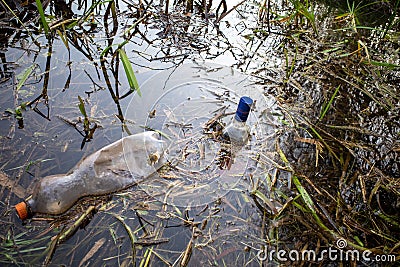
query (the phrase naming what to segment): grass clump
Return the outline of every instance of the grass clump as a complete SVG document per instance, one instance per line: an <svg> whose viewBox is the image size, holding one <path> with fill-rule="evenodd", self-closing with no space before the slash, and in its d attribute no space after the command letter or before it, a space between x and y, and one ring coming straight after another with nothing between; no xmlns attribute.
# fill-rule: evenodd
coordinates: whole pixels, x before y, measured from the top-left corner
<svg viewBox="0 0 400 267"><path fill-rule="evenodd" d="M290 220L291 224L281 224L278 237L286 240L288 232L297 240L297 244L285 243L290 248L316 248L334 246L339 238L345 239L348 245L346 249L371 250L375 255L393 254L398 259L400 252L398 246L400 239L399 231L400 167L398 161L399 108L400 94L398 86L399 73L398 40L389 36L399 36L400 30L397 14L399 1L348 1L301 1L303 5L313 6L316 22L310 23L307 14L299 12L299 5L294 3L288 13L304 16L308 20L295 23L279 22L280 34L285 36L279 48L285 63L282 73L287 78L273 93L277 95L285 114L285 121L289 121L280 140L280 147L284 152L293 172L292 180L296 187L286 196L298 199L282 213L281 221ZM280 14L282 10L270 10L270 14Z"/></svg>

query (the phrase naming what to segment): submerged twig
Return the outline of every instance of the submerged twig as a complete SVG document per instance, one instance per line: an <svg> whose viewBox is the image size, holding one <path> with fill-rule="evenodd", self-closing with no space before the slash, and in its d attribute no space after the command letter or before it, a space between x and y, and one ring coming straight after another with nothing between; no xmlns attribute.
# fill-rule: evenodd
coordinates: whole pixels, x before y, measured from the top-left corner
<svg viewBox="0 0 400 267"><path fill-rule="evenodd" d="M114 217L122 224L126 231L128 235L131 242L132 254L132 262L135 263L136 253L135 243L137 240L132 231L130 227L127 225L122 217L116 214L113 214Z"/></svg>
<svg viewBox="0 0 400 267"><path fill-rule="evenodd" d="M53 255L58 245L63 242L70 238L78 229L80 227L85 223L86 223L88 218L95 212L95 206L89 206L87 210L75 221L73 225L68 228L65 229L52 239L49 246L46 251L47 251L47 255L45 259L43 265L47 267L50 263Z"/></svg>
<svg viewBox="0 0 400 267"><path fill-rule="evenodd" d="M226 2L224 6L225 7L223 12L218 18L215 23L218 23L229 14L236 9L241 5L247 1L245 0L243 0L237 4L229 10L227 12L226 9ZM225 2L225 0L221 0L224 2Z"/></svg>

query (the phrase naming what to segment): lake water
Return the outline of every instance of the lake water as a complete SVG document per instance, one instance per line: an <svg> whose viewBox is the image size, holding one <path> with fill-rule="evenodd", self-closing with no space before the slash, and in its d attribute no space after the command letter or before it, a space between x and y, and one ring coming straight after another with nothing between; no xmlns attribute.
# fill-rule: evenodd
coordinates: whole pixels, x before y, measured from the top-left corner
<svg viewBox="0 0 400 267"><path fill-rule="evenodd" d="M227 36L217 35L214 26L194 15L189 29L184 27L189 17L173 14L168 18L163 16L157 4L153 5L145 23L141 23L136 30L142 33L131 36L124 48L133 66L141 91L141 97L136 92L114 104L106 82L109 78L113 91L120 96L127 92L129 87L122 64L110 53L105 58L106 73L101 70L101 53L107 47L114 49L133 31L130 27L136 20L130 11L132 6L120 1L118 17L102 20L107 4L98 4L93 10L95 15L71 31L61 32L49 41L42 35L32 35L41 45L32 44L28 36L22 38L11 34L3 45L5 59L2 64L2 88L1 109L7 111L1 121L1 165L10 186L2 188L2 236L7 236L17 244L18 250L5 246L1 254L1 264L42 264L75 266L124 265L133 261L142 266L148 260L152 266L175 265L191 254L189 266L207 265L219 262L231 265L258 264L256 254L262 245L260 224L263 219L250 197L249 192L256 181L273 171L273 151L277 120L272 114L279 112L272 98L263 95L262 90L252 79L229 66L235 63L235 54L241 52L231 47L229 35L238 31L243 35L247 21L241 13L232 12L229 16L237 21L237 27L223 23L222 27ZM67 172L82 158L128 133L142 131L148 128L159 130L173 139L166 139L170 148L166 156L171 162L181 156L184 149L188 156L179 162L177 168L110 197L84 198L67 215L52 217L40 215L23 224L13 212L13 206L31 193L34 184L43 176ZM233 165L227 169L217 164L222 145L205 134L202 126L224 108L227 114L234 112L240 95L250 95L256 102L248 123L252 130L252 140L246 147L236 153ZM48 261L51 240L71 226L90 205L95 205L98 210L74 235L57 245ZM80 109L78 96L82 98L89 121L90 136L85 132L84 117ZM71 10L77 14L90 14L92 10L73 3ZM31 107L22 111L22 119L17 116L15 108L26 103ZM138 243L134 253L128 231L133 231ZM122 127L119 117L118 104L127 124ZM227 124L232 115L222 116L222 123ZM199 158L200 146L204 148L205 158ZM243 43L243 39L234 38L237 47ZM46 86L47 98L39 97ZM184 29L186 37L175 39ZM191 253L184 253L191 243L193 247ZM25 74L27 78L22 86L18 86ZM259 160L261 154L272 161ZM61 39L69 39L68 47ZM157 245L157 240L168 240Z"/></svg>

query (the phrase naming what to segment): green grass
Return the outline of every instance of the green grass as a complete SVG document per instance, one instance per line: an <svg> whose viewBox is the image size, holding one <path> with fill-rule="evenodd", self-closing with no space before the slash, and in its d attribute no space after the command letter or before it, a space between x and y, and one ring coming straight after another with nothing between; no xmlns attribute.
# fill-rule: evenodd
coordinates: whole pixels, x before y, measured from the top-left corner
<svg viewBox="0 0 400 267"><path fill-rule="evenodd" d="M50 29L48 23L47 23L45 14L43 9L42 2L39 0L35 0L36 2L36 3L42 24L43 27L45 32L46 36L48 36L50 32Z"/></svg>
<svg viewBox="0 0 400 267"><path fill-rule="evenodd" d="M330 108L333 102L333 101L337 94L339 90L341 85L338 85L329 101L325 107L324 108L319 118L319 120L322 120L325 116L327 112Z"/></svg>
<svg viewBox="0 0 400 267"><path fill-rule="evenodd" d="M123 49L121 48L117 50L119 51L118 52L124 67L125 73L129 83L130 89L131 92L135 91L137 92L139 96L141 96L141 92L135 75L130 61L127 55Z"/></svg>
<svg viewBox="0 0 400 267"><path fill-rule="evenodd" d="M315 10L314 12L313 7L311 4L312 1L307 1L309 0L304 1L296 0L290 0L290 1L294 7L294 10L297 12L292 15L300 15L307 19L310 24L311 24L312 28L317 35L319 33L315 24L316 23L315 18Z"/></svg>

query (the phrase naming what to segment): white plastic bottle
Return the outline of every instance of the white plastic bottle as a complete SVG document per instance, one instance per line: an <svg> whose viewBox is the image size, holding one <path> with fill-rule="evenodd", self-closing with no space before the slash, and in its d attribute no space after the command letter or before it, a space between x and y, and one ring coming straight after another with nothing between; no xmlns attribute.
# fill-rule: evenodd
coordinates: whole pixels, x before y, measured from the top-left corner
<svg viewBox="0 0 400 267"><path fill-rule="evenodd" d="M27 201L20 202L15 206L18 216L23 220L33 216L34 213L57 214L61 214L67 210L80 198L84 196L105 194L121 190L134 184L150 175L163 165L163 145L164 141L158 140L159 134L149 131L125 137L109 145L90 155L78 163L68 174L54 175L48 176L41 179L36 186L32 195Z"/></svg>
<svg viewBox="0 0 400 267"><path fill-rule="evenodd" d="M250 97L245 96L241 97L234 117L228 125L223 131L223 135L225 139L230 140L231 144L237 146L243 146L248 142L250 133L250 129L246 123L253 101Z"/></svg>

